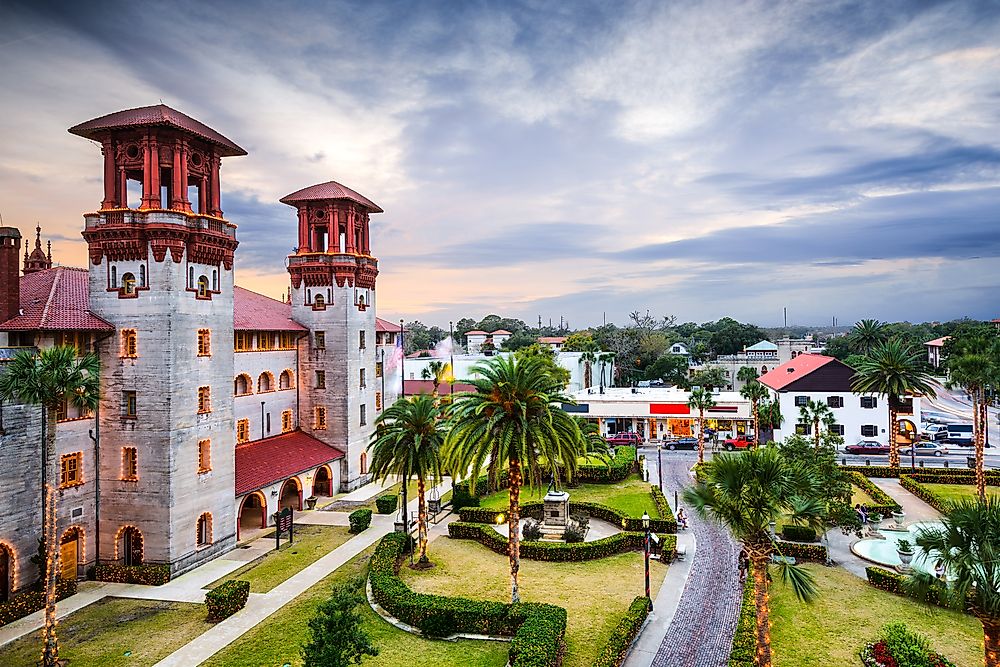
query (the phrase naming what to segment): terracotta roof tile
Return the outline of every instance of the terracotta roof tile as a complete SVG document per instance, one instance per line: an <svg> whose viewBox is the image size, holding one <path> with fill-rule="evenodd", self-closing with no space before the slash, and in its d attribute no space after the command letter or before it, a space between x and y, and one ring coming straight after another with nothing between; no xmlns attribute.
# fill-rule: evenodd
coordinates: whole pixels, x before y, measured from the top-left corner
<svg viewBox="0 0 1000 667"><path fill-rule="evenodd" d="M221 156L239 156L248 155L245 150L218 132L187 115L162 104L119 111L84 122L69 129L70 133L94 140L100 140L100 136L107 130L149 126L166 126L187 131L219 147Z"/></svg>
<svg viewBox="0 0 1000 667"><path fill-rule="evenodd" d="M776 391L780 390L789 384L802 378L831 362L835 361L835 358L823 355L813 354L800 354L797 358L778 366L758 378L761 383Z"/></svg>
<svg viewBox="0 0 1000 667"><path fill-rule="evenodd" d="M544 344L562 344L566 342L567 337L563 336L542 336L537 339L537 342Z"/></svg>
<svg viewBox="0 0 1000 667"><path fill-rule="evenodd" d="M367 198L353 190L335 181L331 181L308 187L287 195L278 201L293 206L297 203L304 202L337 199L344 199L352 201L365 207L375 214L384 212L379 206Z"/></svg>
<svg viewBox="0 0 1000 667"><path fill-rule="evenodd" d="M397 333L402 329L399 325L384 319L376 317L376 326L375 330L378 332L392 332Z"/></svg>
<svg viewBox="0 0 1000 667"><path fill-rule="evenodd" d="M291 316L291 304L276 300L241 287L234 287L234 330L294 331L307 331L307 328L293 320Z"/></svg>
<svg viewBox="0 0 1000 667"><path fill-rule="evenodd" d="M235 492L237 496L259 489L328 462L343 458L345 453L339 449L327 445L314 437L299 430L240 445L235 448Z"/></svg>
<svg viewBox="0 0 1000 667"><path fill-rule="evenodd" d="M950 336L943 336L925 343L926 346L940 347L944 345L946 341L950 339Z"/></svg>
<svg viewBox="0 0 1000 667"><path fill-rule="evenodd" d="M0 324L0 330L61 330L114 331L114 325L88 311L88 285L89 275L87 270L73 267L58 267L31 273L20 278L20 306L22 313Z"/></svg>

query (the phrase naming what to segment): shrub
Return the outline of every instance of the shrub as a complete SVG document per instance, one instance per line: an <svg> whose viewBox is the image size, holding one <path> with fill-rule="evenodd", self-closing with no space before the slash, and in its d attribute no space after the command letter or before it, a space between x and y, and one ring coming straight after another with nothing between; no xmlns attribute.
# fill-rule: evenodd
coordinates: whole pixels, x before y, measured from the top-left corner
<svg viewBox="0 0 1000 667"><path fill-rule="evenodd" d="M551 542L522 542L520 546L520 557L532 560L559 562L592 560L643 548L644 532L630 531L617 533L611 536L588 542L573 543ZM456 539L473 539L500 555L507 555L508 538L502 535L490 525L461 522L452 522L448 527L450 537ZM676 551L676 535L668 534L659 534L664 562L670 562Z"/></svg>
<svg viewBox="0 0 1000 667"><path fill-rule="evenodd" d="M362 618L356 608L364 602L364 598L358 592L361 587L360 582L352 581L334 588L330 597L319 606L315 614L308 622L309 632L308 639L302 648L303 667L345 667L352 664L359 664L363 656L374 656L378 654L377 648L373 646L368 635L362 626Z"/></svg>
<svg viewBox="0 0 1000 667"><path fill-rule="evenodd" d="M372 514L372 510L367 508L361 508L354 511L349 514L350 532L354 534L362 532L368 528L371 522Z"/></svg>
<svg viewBox="0 0 1000 667"><path fill-rule="evenodd" d="M562 537L567 544L584 543L585 534L581 527L577 524L570 523L565 529Z"/></svg>
<svg viewBox="0 0 1000 667"><path fill-rule="evenodd" d="M566 610L560 607L542 603L521 603L515 605L492 601L484 601L415 593L396 575L407 537L400 533L390 533L380 540L370 560L370 583L375 601L397 618L429 635L441 636L457 633L487 634L513 637L509 651L510 667L555 667L561 656L566 625Z"/></svg>
<svg viewBox="0 0 1000 667"><path fill-rule="evenodd" d="M234 614L245 606L250 592L250 582L243 580L230 580L223 583L214 589L207 591L205 598L205 603L208 610L208 621L220 621Z"/></svg>
<svg viewBox="0 0 1000 667"><path fill-rule="evenodd" d="M601 464L583 464L578 466L576 475L573 479L573 483L612 483L621 481L627 478L634 470L636 458L636 447L629 445L616 447L614 456L607 465Z"/></svg>
<svg viewBox="0 0 1000 667"><path fill-rule="evenodd" d="M119 564L100 564L95 567L94 575L96 580L110 582L149 585L161 585L170 580L170 570L168 565L162 564L148 564L128 566Z"/></svg>
<svg viewBox="0 0 1000 667"><path fill-rule="evenodd" d="M756 612L754 596L753 574L752 569L748 574L744 583L743 592L737 626L734 634L730 658L728 663L729 667L754 667L756 663L757 643L756 620Z"/></svg>
<svg viewBox="0 0 1000 667"><path fill-rule="evenodd" d="M45 596L44 591L28 591L13 596L10 600L0 603L0 627L44 608L45 604ZM58 579L56 587L56 594L57 600L61 600L72 595L77 592L77 582L73 580L66 580Z"/></svg>
<svg viewBox="0 0 1000 667"><path fill-rule="evenodd" d="M842 471L857 472L866 477L873 478L896 478L908 474L918 474L936 478L925 480L940 483L972 483L967 480L974 480L975 471L966 467L942 468L917 468L916 472L908 466L897 468L891 468L887 466L841 466ZM991 485L1000 485L1000 470L985 470L987 483ZM953 482L945 481L950 479L961 480Z"/></svg>
<svg viewBox="0 0 1000 667"><path fill-rule="evenodd" d="M600 519L618 526L627 531L639 531L643 530L641 517L631 517L616 509L595 503L569 501L569 510L571 514L585 514L592 518ZM498 516L505 516L502 522L506 520L507 509L490 509L478 507L465 507L458 510L461 521L466 522L496 524ZM650 531L658 533L676 533L677 525L672 513L667 513L665 518L650 520ZM528 501L520 505L520 515L541 520L544 509L544 503L540 501Z"/></svg>
<svg viewBox="0 0 1000 667"><path fill-rule="evenodd" d="M619 667L623 663L629 648L641 629L649 613L650 607L650 600L643 595L635 598L622 618L616 626L601 652L593 662L593 667Z"/></svg>
<svg viewBox="0 0 1000 667"><path fill-rule="evenodd" d="M883 637L874 643L868 643L859 654L865 667L881 667L887 665L895 667L956 667L953 663L931 649L928 640L921 635L910 630L903 623L895 623L884 626Z"/></svg>
<svg viewBox="0 0 1000 667"><path fill-rule="evenodd" d="M826 546L815 544L804 544L792 542L778 541L777 548L781 556L788 557L792 557L798 560L820 562L826 563L828 554Z"/></svg>
<svg viewBox="0 0 1000 667"><path fill-rule="evenodd" d="M895 571L876 566L868 566L865 571L869 584L881 590L903 596L911 597L904 587L905 575L900 574ZM921 601L940 606L947 607L947 604L942 602L937 588L931 587L926 598Z"/></svg>
<svg viewBox="0 0 1000 667"><path fill-rule="evenodd" d="M812 528L804 526L790 525L785 525L782 530L782 537L786 540L798 542L817 542L817 537L816 531Z"/></svg>
<svg viewBox="0 0 1000 667"><path fill-rule="evenodd" d="M875 504L867 506L869 512L875 512L880 514L884 517L892 513L901 511L901 506L890 496L873 483L869 478L857 471L849 471L849 475L853 484L857 486L871 497Z"/></svg>
<svg viewBox="0 0 1000 667"><path fill-rule="evenodd" d="M673 528L661 532L676 532L677 526L675 517L667 499L658 485L650 485L650 490L651 496L661 521L665 521L668 529L672 523Z"/></svg>
<svg viewBox="0 0 1000 667"><path fill-rule="evenodd" d="M540 523L531 519L527 520L522 528L522 538L524 541L533 542L538 541L542 535Z"/></svg>
<svg viewBox="0 0 1000 667"><path fill-rule="evenodd" d="M398 496L393 494L388 494L377 497L376 500L376 506L378 514L390 514L396 511L398 504Z"/></svg>

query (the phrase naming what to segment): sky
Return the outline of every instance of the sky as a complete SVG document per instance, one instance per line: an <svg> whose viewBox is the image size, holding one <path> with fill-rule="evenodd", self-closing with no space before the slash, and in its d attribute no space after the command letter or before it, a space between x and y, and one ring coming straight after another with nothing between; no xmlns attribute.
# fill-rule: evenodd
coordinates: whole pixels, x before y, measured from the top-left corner
<svg viewBox="0 0 1000 667"><path fill-rule="evenodd" d="M386 211L372 217L372 251L379 258L378 315L443 325L450 319L498 313L532 322L565 319L575 328L613 321L623 325L633 309L700 322L728 316L766 326L780 325L786 307L790 324L850 323L863 317L915 321L1000 317L1000 2L892 2L738 2L157 2L20 3L3 0L0 17L0 216L27 236L39 222L60 264L86 266L81 214L99 208L103 193L100 147L65 131L75 124L121 109L164 103L217 129L250 153L222 162L223 211L238 226L237 283L275 297L289 284L283 261L295 244L296 213L277 199L308 185L335 179L372 199Z"/></svg>

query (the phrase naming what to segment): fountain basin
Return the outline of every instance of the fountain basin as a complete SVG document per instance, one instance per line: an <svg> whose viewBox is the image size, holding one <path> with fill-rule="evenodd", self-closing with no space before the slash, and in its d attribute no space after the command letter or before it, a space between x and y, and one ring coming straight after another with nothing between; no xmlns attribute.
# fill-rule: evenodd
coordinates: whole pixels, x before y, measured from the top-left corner
<svg viewBox="0 0 1000 667"><path fill-rule="evenodd" d="M874 563L892 568L897 568L903 565L897 552L899 540L906 539L913 545L914 553L909 566L914 569L934 574L934 560L928 558L926 553L916 544L916 536L921 528L938 527L943 525L939 522L918 522L899 530L882 529L877 532L885 538L866 538L852 544L851 549L854 554L864 559Z"/></svg>

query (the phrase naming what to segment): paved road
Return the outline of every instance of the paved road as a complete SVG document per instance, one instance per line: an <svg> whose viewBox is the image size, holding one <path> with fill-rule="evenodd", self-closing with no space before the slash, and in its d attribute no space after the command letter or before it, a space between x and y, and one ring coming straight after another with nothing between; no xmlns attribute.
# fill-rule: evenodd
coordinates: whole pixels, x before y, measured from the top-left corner
<svg viewBox="0 0 1000 667"><path fill-rule="evenodd" d="M697 544L689 577L674 617L652 662L653 667L721 667L727 664L741 600L742 588L739 581L736 562L737 548L726 530L713 523L701 520L691 512L687 512ZM671 452L668 458L665 451L663 461L664 468L663 482L664 490L672 502L673 492L689 484L688 468L696 461L696 455L686 452ZM656 482L657 477L655 449L647 452L650 461L650 481Z"/></svg>
<svg viewBox="0 0 1000 667"><path fill-rule="evenodd" d="M935 381L934 386L937 394L935 398L922 398L921 412L937 412L971 423L972 419L971 412L971 403L966 397L965 392L959 389L950 390ZM988 410L988 436L987 441L995 446L1000 444L1000 409L990 406Z"/></svg>

